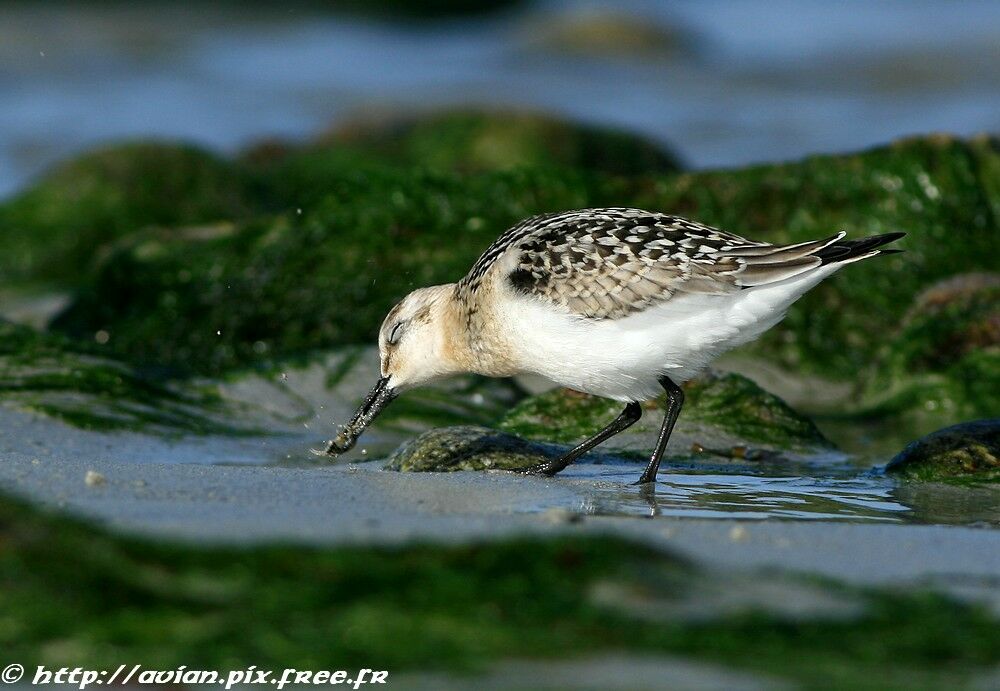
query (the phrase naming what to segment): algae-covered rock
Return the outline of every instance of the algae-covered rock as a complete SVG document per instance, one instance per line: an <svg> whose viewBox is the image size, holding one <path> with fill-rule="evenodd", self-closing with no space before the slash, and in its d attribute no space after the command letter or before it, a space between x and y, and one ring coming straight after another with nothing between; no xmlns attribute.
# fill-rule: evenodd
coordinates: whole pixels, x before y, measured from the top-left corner
<svg viewBox="0 0 1000 691"><path fill-rule="evenodd" d="M717 451L728 450L735 456L746 455L738 449L748 448L784 454L807 454L832 447L811 421L800 415L779 399L741 375L708 373L684 385L686 401L667 451L675 455L690 455L695 447ZM524 400L512 409L498 424L501 429L534 440L568 444L579 442L607 424L621 412L621 403L565 389L556 389ZM665 396L644 405L644 415L636 424L607 442L607 448L647 454L652 448L662 420Z"/></svg>
<svg viewBox="0 0 1000 691"><path fill-rule="evenodd" d="M502 170L522 166L560 167L625 175L674 172L679 169L676 157L662 146L641 136L612 128L584 125L529 111L477 110L448 110L408 116L370 117L345 123L321 138L317 147L296 152L314 160L324 155L374 157L411 166L468 172ZM294 162L296 153L287 157Z"/></svg>
<svg viewBox="0 0 1000 691"><path fill-rule="evenodd" d="M29 278L50 280L65 284L73 283L103 243L148 225L173 226L244 217L252 206L246 176L233 164L203 150L188 145L142 142L107 147L75 158L56 168L26 191L0 205L0 231L3 235L3 251L0 255L0 282Z"/></svg>
<svg viewBox="0 0 1000 691"><path fill-rule="evenodd" d="M1000 273L976 273L960 275L935 284L920 293L909 308L895 334L888 338L881 354L867 370L867 382L856 414L868 418L894 418L907 429L920 434L946 424L993 415L1000 411Z"/></svg>
<svg viewBox="0 0 1000 691"><path fill-rule="evenodd" d="M27 327L0 321L0 400L5 404L55 417L78 427L101 430L144 430L174 433L204 433L243 434L255 431L235 416L220 396L210 386L199 386L188 383L166 383L128 365L101 355L97 348L75 343L57 335L38 332Z"/></svg>
<svg viewBox="0 0 1000 691"><path fill-rule="evenodd" d="M996 240L1000 233L1000 149L997 139L984 137L968 140L941 135L909 139L855 154L815 156L797 162L757 166L735 170L708 171L661 178L638 185L628 203L679 213L756 239L791 242L826 236L843 229L853 237L902 230L909 234L897 244L906 253L852 264L813 290L793 307L783 323L749 348L753 353L791 368L835 379L855 380L904 315L915 297L930 285L959 273L997 270Z"/></svg>
<svg viewBox="0 0 1000 691"><path fill-rule="evenodd" d="M887 465L886 472L906 479L928 481L980 480L993 481L1000 480L1000 418L959 424L937 431L910 444Z"/></svg>
<svg viewBox="0 0 1000 691"><path fill-rule="evenodd" d="M903 318L900 330L889 349L889 366L902 370L938 371L945 369L964 356L977 351L1000 347L1000 273L972 273L952 277L931 286L919 294Z"/></svg>
<svg viewBox="0 0 1000 691"><path fill-rule="evenodd" d="M178 371L212 373L342 344L372 342L387 309L415 287L457 280L491 241L513 222L536 212L581 206L614 197L613 187L584 175L533 170L464 176L387 167L352 165L337 169L336 180L317 202L281 215L245 222L216 233L138 233L114 246L69 307L52 325L67 333L88 338L99 329L110 333L109 350L131 360L173 367Z"/></svg>
<svg viewBox="0 0 1000 691"><path fill-rule="evenodd" d="M123 659L188 680L192 669L337 669L375 659L393 674L387 688L511 688L512 676L520 688L675 688L662 679L678 680L683 688L747 688L968 688L970 679L994 680L998 660L995 614L987 606L921 588L878 587L795 575L783 561L765 571L715 566L669 551L675 521L638 533L654 544L608 535L509 537L490 533L490 539L412 540L409 533L443 535L443 531L412 531L394 508L385 521L400 525L391 544L371 540L370 509L341 528L348 535L335 544L320 544L313 526L305 526L297 543L241 539L217 543L169 538L178 528L162 519L160 534L138 534L128 513L102 526L5 494L0 494L0 580L4 585L0 649L24 667L115 669ZM132 492L109 478L109 494L136 494L155 511L165 502L192 511L221 504L233 521L268 521L275 511L270 502L243 507L220 480L219 494ZM802 549L794 529L770 539L736 523L752 540L739 551L760 550L779 555ZM948 578L989 603L988 564ZM753 674L719 673L718 661L737 660ZM353 497L348 510L372 500L399 501L392 493ZM480 535L496 514L468 511ZM402 514L440 526L443 516L411 510ZM470 676L470 670L489 669L499 660L512 661L485 676ZM726 550L725 537L713 539L708 555ZM541 667L537 659L541 646L554 661ZM211 485L216 476L199 470L199 482ZM965 536L970 545L993 544ZM725 536L729 525L712 532Z"/></svg>
<svg viewBox="0 0 1000 691"><path fill-rule="evenodd" d="M485 427L465 425L432 429L403 444L389 458L385 468L389 470L410 471L507 470L523 470L558 456L563 449L556 446L529 441L514 435Z"/></svg>
<svg viewBox="0 0 1000 691"><path fill-rule="evenodd" d="M455 426L428 431L402 445L389 459L387 469L411 471L481 470L486 469L523 470L566 452L568 448L604 427L621 412L621 403L565 389L557 389L525 399L510 410L498 423L499 431L481 426ZM832 447L809 420L795 413L789 406L740 375L710 373L686 385L687 401L666 453L702 467L724 465L719 456L761 468L760 461L804 461L812 455L830 451ZM646 404L643 418L587 457L591 460L611 455L622 459L641 460L651 452L662 420L664 398Z"/></svg>
<svg viewBox="0 0 1000 691"><path fill-rule="evenodd" d="M823 448L831 445L810 419L800 414L778 397L764 390L749 378L738 374L709 371L684 385L686 398L684 412L691 420L711 425L753 443L784 449Z"/></svg>
<svg viewBox="0 0 1000 691"><path fill-rule="evenodd" d="M857 404L851 407L849 417L865 422L875 420L891 424L896 432L905 434L904 439L923 434L943 426L981 417L995 415L1000 408L1000 349L995 347L969 353L943 369L933 372L871 374L871 382Z"/></svg>
<svg viewBox="0 0 1000 691"><path fill-rule="evenodd" d="M785 322L749 348L758 355L793 369L854 382L890 337L915 297L929 285L956 274L995 269L1000 201L1000 153L995 140L930 137L844 156L816 156L800 162L724 171L611 179L600 174L533 168L473 174L420 170L400 165L370 163L359 152L339 158L334 147L299 154L256 171L269 207L288 209L282 214L238 223L233 233L225 238L157 237L153 246L133 237L108 254L57 325L72 334L112 333L111 347L124 357L210 373L259 361L262 347L268 358L371 339L388 306L413 287L458 279L481 251L510 224L536 212L599 205L631 205L679 213L763 240L792 241L824 236L843 228L854 236L904 229L910 234L899 244L907 253L854 264L813 291L791 310Z"/></svg>

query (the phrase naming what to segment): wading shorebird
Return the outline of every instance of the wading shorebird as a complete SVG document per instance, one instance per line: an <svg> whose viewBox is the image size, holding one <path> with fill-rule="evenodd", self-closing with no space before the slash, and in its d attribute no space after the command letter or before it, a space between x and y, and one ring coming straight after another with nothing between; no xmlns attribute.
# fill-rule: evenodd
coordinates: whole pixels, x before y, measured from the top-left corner
<svg viewBox="0 0 1000 691"><path fill-rule="evenodd" d="M325 453L335 456L352 448L363 431L401 391L450 375L468 372L494 377L533 373L562 386L625 403L624 411L609 425L558 458L528 471L551 476L638 420L643 412L640 403L667 391L666 412L657 442L639 483L653 482L685 397L680 386L725 351L752 340L780 321L794 300L847 263L899 251L877 249L905 235L898 232L845 241L845 231L824 239L787 245L757 242L676 216L628 208L595 208L532 216L504 232L479 258L459 282L423 288L411 292L387 314L379 333L381 377L343 430L329 445Z"/></svg>

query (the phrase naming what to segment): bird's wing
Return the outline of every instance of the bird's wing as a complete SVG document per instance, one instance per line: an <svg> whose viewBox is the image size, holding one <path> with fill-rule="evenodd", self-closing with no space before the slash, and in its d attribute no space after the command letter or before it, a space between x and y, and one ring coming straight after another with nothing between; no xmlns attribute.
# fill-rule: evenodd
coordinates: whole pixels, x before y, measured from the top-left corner
<svg viewBox="0 0 1000 691"><path fill-rule="evenodd" d="M824 240L782 246L749 241L736 235L675 216L632 209L589 209L532 217L508 230L483 254L459 285L459 290L474 291L490 273L500 272L516 291L548 301L572 313L591 319L619 318L685 293L722 294L784 280L820 266L823 259L812 254L841 238L843 233Z"/></svg>

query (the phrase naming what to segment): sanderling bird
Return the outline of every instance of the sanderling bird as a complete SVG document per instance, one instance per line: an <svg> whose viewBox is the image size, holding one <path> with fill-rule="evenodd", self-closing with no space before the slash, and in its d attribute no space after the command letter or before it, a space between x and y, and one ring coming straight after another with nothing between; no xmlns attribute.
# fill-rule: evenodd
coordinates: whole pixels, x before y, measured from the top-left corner
<svg viewBox="0 0 1000 691"><path fill-rule="evenodd" d="M531 472L552 476L593 448L636 422L642 414L640 403L667 391L666 412L657 442L639 483L654 482L662 456L685 398L680 386L724 352L755 338L780 321L795 299L846 264L899 250L877 249L905 235L898 232L845 241L845 231L821 240L784 245L752 241L684 218L630 208L595 208L532 216L506 231L477 259L468 274L456 283L421 288L410 293L387 314L379 333L381 376L350 421L325 451L334 456L349 450L380 411L403 390L460 372L502 377L531 373L574 390L625 402L624 410L613 422L557 459L535 467Z"/></svg>

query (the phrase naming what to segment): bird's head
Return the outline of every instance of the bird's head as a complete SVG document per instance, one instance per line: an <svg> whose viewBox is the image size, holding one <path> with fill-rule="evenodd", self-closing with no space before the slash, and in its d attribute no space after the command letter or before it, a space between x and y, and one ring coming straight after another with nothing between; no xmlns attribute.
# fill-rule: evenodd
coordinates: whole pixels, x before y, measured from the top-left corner
<svg viewBox="0 0 1000 691"><path fill-rule="evenodd" d="M455 335L449 332L453 307L452 284L417 289L410 293L388 313L380 329L378 338L381 376L343 431L328 445L327 453L335 456L351 449L362 432L393 399L405 390L458 372L451 345Z"/></svg>

